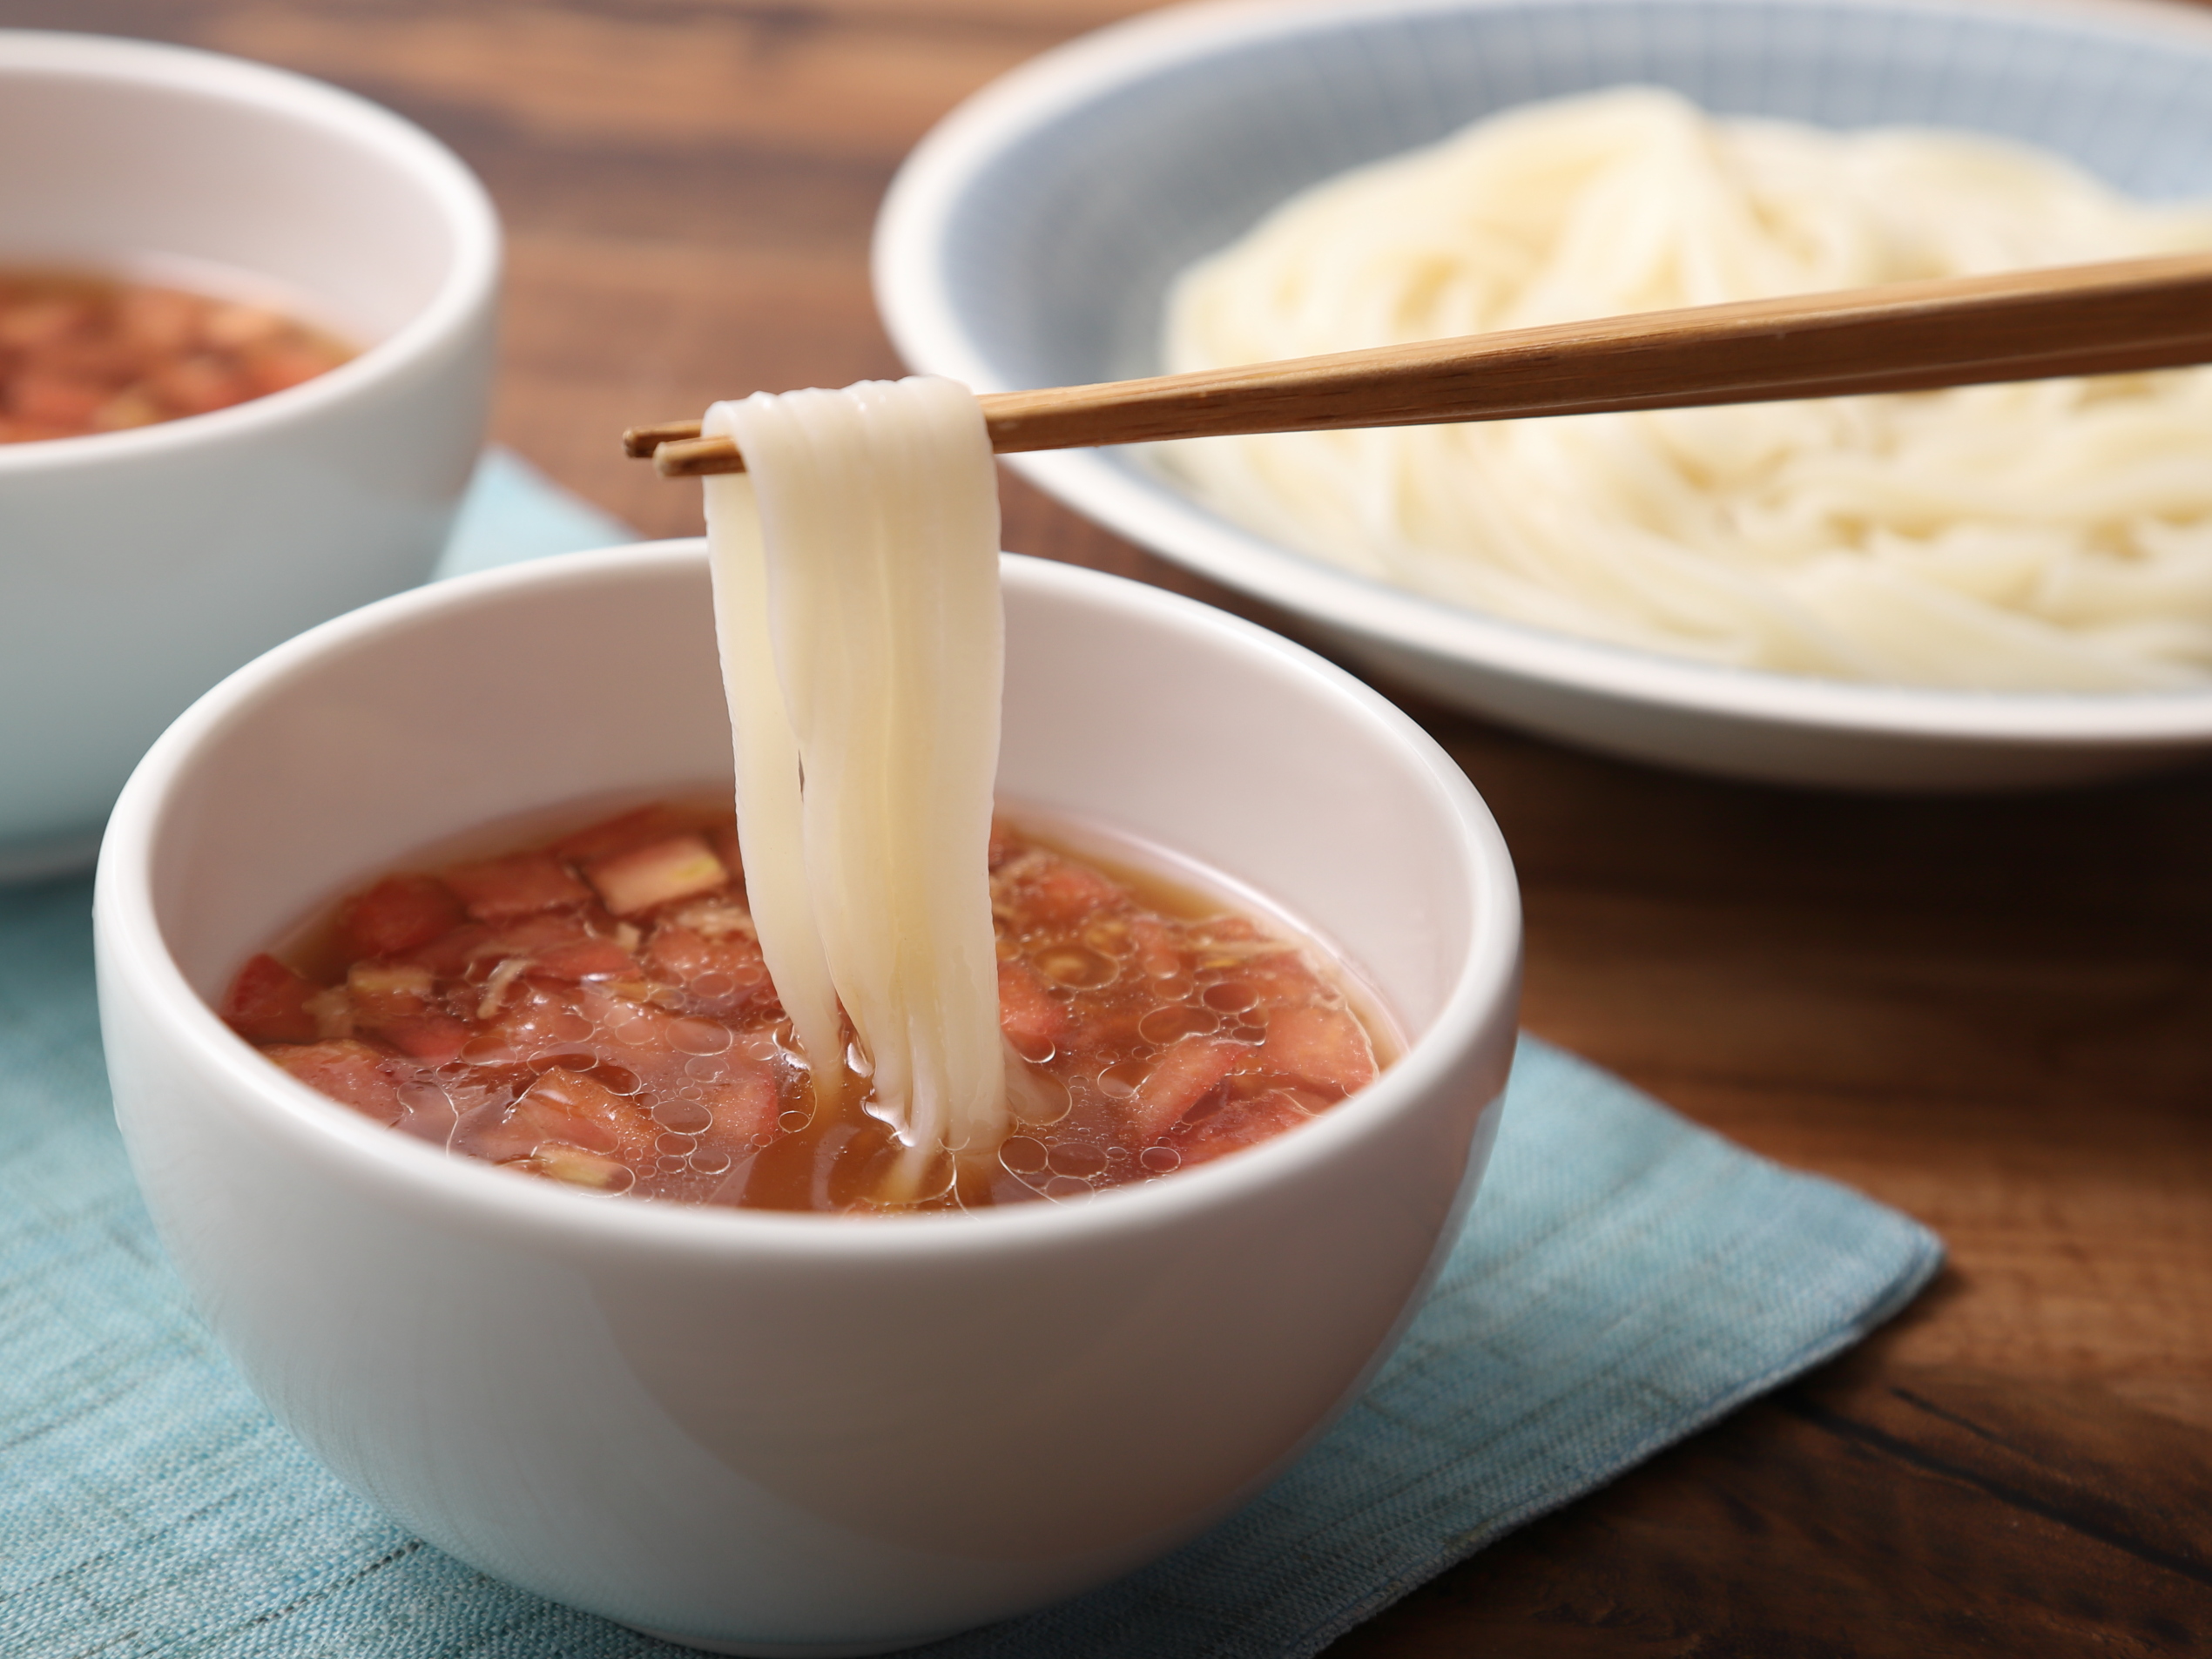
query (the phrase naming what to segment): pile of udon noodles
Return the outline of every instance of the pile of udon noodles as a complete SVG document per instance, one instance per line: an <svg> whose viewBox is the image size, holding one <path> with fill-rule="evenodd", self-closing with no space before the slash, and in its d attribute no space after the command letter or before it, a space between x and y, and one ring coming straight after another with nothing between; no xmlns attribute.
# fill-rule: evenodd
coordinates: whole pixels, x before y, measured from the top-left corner
<svg viewBox="0 0 2212 1659"><path fill-rule="evenodd" d="M1838 678L1998 691L2155 691L2212 679L2212 371L2188 370L1822 401L1451 426L1218 439L1162 447L1162 463L1223 514L1303 552L1450 603L1549 630L1722 664ZM1165 367L1190 370L1682 306L2212 247L2212 210L2128 203L2053 156L1966 134L1898 129L1841 135L1770 120L1713 120L1669 92L1630 88L1530 106L1480 122L1443 144L1324 182L1182 276L1170 300Z"/></svg>
<svg viewBox="0 0 2212 1659"><path fill-rule="evenodd" d="M987 854L999 743L1003 657L995 469L979 403L955 381L918 378L714 404L703 429L737 439L750 471L705 481L717 629L733 731L739 850L754 926L772 979L812 1075L817 1113L840 1109L850 1067L903 1149L878 1199L894 1206L943 1192L958 1159L993 1157L1023 1105L1027 1070L1008 1055L1001 1029Z"/></svg>

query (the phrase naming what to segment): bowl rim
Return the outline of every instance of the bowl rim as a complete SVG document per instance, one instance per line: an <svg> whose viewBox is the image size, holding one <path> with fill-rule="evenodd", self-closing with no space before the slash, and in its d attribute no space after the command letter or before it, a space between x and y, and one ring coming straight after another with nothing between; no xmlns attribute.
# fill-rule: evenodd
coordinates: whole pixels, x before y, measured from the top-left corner
<svg viewBox="0 0 2212 1659"><path fill-rule="evenodd" d="M2150 691L2085 692L1973 691L1844 680L1720 664L1560 633L1460 608L1313 558L1231 523L1167 484L1111 461L1103 450L1008 455L1005 463L1083 515L1200 574L1390 651L1406 649L1501 678L1772 729L2047 748L2112 749L2212 739L2212 686ZM894 347L915 372L946 374L983 392L1010 390L954 307L941 256L954 213L981 168L1018 149L1033 132L1072 118L1097 97L1225 47L1428 13L1536 10L1584 0L1198 0L1114 24L1043 53L971 95L924 138L896 174L877 219L871 253L872 286ZM1709 10L1822 9L1970 16L2164 36L2212 53L2212 12L2157 0L1699 0Z"/></svg>
<svg viewBox="0 0 2212 1659"><path fill-rule="evenodd" d="M642 1249L704 1257L845 1261L1066 1247L1168 1224L1304 1177L1345 1145L1406 1115L1451 1076L1517 1008L1521 915L1514 867L1496 822L1459 766L1415 722L1360 681L1292 642L1196 600L1084 568L1015 555L1002 556L1008 585L1118 609L1294 669L1349 705L1424 783L1453 837L1473 917L1468 950L1434 1017L1372 1086L1295 1132L1174 1176L1112 1190L1080 1204L1014 1204L980 1212L925 1214L863 1226L845 1217L610 1200L511 1178L367 1122L273 1067L226 1027L185 980L158 923L151 875L166 816L201 752L326 658L401 635L430 616L499 605L524 588L590 592L625 578L660 582L704 567L704 538L685 538L559 556L448 580L383 599L312 629L235 671L182 714L142 759L119 799L103 843L95 887L94 925L103 1015L125 996L199 1075L221 1080L226 1106L347 1181L376 1187L387 1199L565 1251Z"/></svg>
<svg viewBox="0 0 2212 1659"><path fill-rule="evenodd" d="M496 295L503 259L498 213L482 184L451 149L417 125L368 98L305 75L205 50L162 43L56 30L0 29L0 80L44 76L185 93L220 100L273 121L317 129L379 158L408 179L442 219L454 242L447 269L428 302L389 335L366 347L349 361L307 381L219 410L124 430L0 446L0 476L112 466L136 456L182 454L235 440L246 441L403 376L468 329Z"/></svg>

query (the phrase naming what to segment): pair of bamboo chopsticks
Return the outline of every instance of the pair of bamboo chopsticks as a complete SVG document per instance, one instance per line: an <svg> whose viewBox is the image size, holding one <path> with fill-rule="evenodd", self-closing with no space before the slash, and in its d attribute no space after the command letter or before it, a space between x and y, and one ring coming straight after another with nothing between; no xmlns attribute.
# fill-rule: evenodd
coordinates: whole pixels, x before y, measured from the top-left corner
<svg viewBox="0 0 2212 1659"><path fill-rule="evenodd" d="M2212 255L2196 254L1910 283L1654 313L1119 382L986 395L980 399L994 450L1007 453L1241 434L1423 424L1928 389L1957 385L2146 370L2212 362ZM697 420L630 428L624 448L670 477L743 470L744 459L728 438L701 438Z"/></svg>

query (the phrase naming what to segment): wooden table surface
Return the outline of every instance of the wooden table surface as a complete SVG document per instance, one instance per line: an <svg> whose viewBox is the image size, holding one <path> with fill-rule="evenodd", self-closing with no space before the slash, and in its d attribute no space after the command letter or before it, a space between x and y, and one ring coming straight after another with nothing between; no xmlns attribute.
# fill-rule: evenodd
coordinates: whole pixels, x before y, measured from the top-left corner
<svg viewBox="0 0 2212 1659"><path fill-rule="evenodd" d="M1925 1221L1948 1241L1952 1264L1913 1309L1861 1349L1447 1574L1335 1646L1334 1655L2137 1655L2212 1650L2212 772L2057 796L1956 801L1826 797L1681 777L1582 754L1400 698L1465 766L1505 827L1527 894L1528 1028L1599 1062L1762 1154L1838 1177ZM224 50L323 76L402 111L450 143L488 180L512 239L496 437L650 536L696 533L698 495L615 456L621 425L697 412L711 397L897 373L867 285L867 243L874 208L903 152L962 95L1054 43L1140 8L1123 0L0 0L0 23L145 35ZM1282 625L1282 620L1150 557L1008 479L1007 545L1141 577Z"/></svg>

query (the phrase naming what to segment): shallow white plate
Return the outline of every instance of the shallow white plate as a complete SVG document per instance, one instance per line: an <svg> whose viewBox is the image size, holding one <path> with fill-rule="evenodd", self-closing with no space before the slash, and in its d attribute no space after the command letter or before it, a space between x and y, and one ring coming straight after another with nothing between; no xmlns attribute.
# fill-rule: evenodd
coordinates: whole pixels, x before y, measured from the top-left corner
<svg viewBox="0 0 2212 1659"><path fill-rule="evenodd" d="M1843 128L1897 122L1978 128L2054 148L2133 194L2159 199L2212 193L2212 14L2146 3L1939 3L1934 0L1324 0L1324 3L1201 5L1153 14L1047 54L978 94L931 133L898 176L876 231L874 286L892 335L910 364L989 391L1152 374L1163 290L1182 265L1238 236L1270 206L1316 179L1427 141L1509 104L1631 81L1671 86L1718 112L1778 115ZM1073 508L1177 562L1302 615L1349 654L1451 705L1608 752L1723 774L1832 786L1925 790L1992 789L2080 781L2168 765L2212 750L2212 691L2148 695L1985 694L1876 686L1710 666L1572 638L1488 617L1371 581L1274 544L1197 505L1122 450L1020 455L1012 464Z"/></svg>

